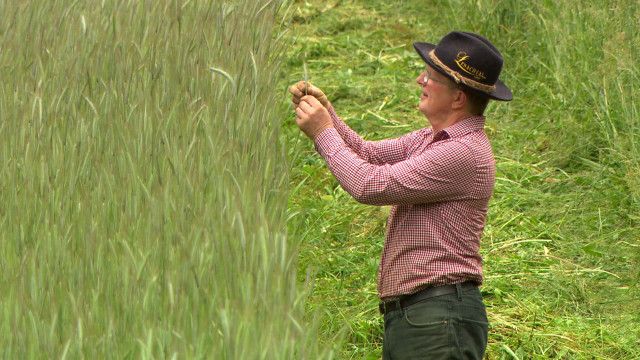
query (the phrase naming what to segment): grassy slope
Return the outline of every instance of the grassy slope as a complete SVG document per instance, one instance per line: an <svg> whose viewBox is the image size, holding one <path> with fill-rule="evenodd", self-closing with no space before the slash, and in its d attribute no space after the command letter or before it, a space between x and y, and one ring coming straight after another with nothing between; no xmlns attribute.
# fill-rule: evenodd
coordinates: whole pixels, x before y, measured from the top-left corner
<svg viewBox="0 0 640 360"><path fill-rule="evenodd" d="M286 63L286 83L303 78L303 61L308 65L310 80L325 90L340 115L357 131L370 140L396 136L425 125L426 121L416 110L418 91L414 81L423 64L410 45L413 40L435 41L454 28L482 32L498 45L506 59L504 79L514 90L516 100L509 104L493 104L489 109L486 129L493 143L498 167L497 181L482 245L486 280L483 290L491 324L488 358L639 358L639 266L638 153L633 147L638 135L636 95L628 84L639 77L632 60L638 56L632 45L639 42L631 21L639 11L632 2L598 7L585 4L570 8L550 3L529 7L516 2L479 1L472 9L463 2L440 3L427 8L419 1L315 1L296 2L290 37L295 43ZM383 241L387 209L358 205L338 185L306 139L292 126L286 128L294 164L289 211L297 214L291 230L304 238L300 256L300 273L313 281L309 308L318 310L326 341L332 341L340 329L348 335L339 347L340 358L380 358L382 321L376 310L375 274Z"/></svg>

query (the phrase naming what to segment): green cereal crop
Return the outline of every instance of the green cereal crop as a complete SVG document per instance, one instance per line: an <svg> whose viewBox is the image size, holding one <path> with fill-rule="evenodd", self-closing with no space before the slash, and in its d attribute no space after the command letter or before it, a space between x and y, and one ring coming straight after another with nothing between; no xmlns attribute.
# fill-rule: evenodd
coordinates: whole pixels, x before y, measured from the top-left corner
<svg viewBox="0 0 640 360"><path fill-rule="evenodd" d="M315 344L315 336L303 319L304 294L295 279L297 243L287 235L288 164L280 133L284 108L275 105L283 94L275 89L284 42L278 38L285 9L281 1L133 1L119 0L87 1L0 1L0 270L0 353L3 358L197 358L240 359L321 358L323 353Z"/></svg>

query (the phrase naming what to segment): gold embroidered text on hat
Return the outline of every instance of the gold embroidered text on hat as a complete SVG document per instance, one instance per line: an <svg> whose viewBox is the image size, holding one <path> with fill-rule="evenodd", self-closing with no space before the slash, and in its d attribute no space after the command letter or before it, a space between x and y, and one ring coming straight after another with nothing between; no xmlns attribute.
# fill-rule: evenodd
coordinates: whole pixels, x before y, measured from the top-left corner
<svg viewBox="0 0 640 360"><path fill-rule="evenodd" d="M451 77L453 78L456 83L462 83L474 89L489 93L495 91L496 87L495 85L486 85L466 77L458 72L452 69L442 62L435 54L435 50L431 50L428 54L431 60Z"/></svg>

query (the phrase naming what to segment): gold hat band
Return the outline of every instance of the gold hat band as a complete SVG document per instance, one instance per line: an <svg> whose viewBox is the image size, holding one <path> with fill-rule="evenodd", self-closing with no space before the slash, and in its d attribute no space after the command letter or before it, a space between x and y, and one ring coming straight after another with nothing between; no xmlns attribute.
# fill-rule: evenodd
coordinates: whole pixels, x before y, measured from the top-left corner
<svg viewBox="0 0 640 360"><path fill-rule="evenodd" d="M429 55L430 59L450 76L452 77L457 84L462 83L474 89L482 91L486 93L491 93L496 90L496 86L483 84L463 76L458 72L450 68L439 60L435 54L434 50L430 50Z"/></svg>

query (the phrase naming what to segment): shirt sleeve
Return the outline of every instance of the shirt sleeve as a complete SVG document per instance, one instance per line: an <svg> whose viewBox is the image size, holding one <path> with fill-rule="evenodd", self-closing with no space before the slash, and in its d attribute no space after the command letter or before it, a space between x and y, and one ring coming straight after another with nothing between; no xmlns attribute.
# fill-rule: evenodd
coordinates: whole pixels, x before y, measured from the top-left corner
<svg viewBox="0 0 640 360"><path fill-rule="evenodd" d="M421 154L393 164L376 165L368 162L359 156L347 146L335 128L328 128L316 137L315 147L327 163L330 170L344 189L360 203L375 205L391 205L427 203L468 198L473 190L475 175L473 154L468 146L457 141L444 141L435 144Z"/></svg>
<svg viewBox="0 0 640 360"><path fill-rule="evenodd" d="M332 106L329 111L334 127L347 146L352 149L354 153L369 163L381 165L384 164L393 164L408 158L412 145L418 140L426 136L425 131L431 131L428 129L423 129L415 131L398 138L378 141L367 141L363 139L345 123L336 113Z"/></svg>

